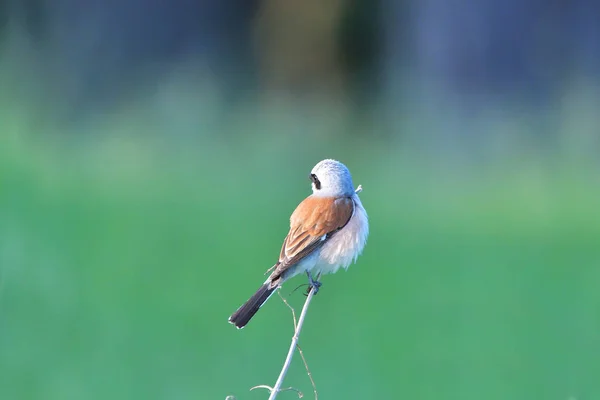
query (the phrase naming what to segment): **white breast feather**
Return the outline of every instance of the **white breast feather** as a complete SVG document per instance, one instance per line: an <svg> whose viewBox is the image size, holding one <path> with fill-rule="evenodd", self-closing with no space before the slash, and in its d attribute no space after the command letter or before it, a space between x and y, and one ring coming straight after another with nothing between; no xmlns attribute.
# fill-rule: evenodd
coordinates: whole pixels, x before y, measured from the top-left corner
<svg viewBox="0 0 600 400"><path fill-rule="evenodd" d="M324 245L320 252L320 256L315 269L324 274L329 273L334 273L341 267L347 269L350 264L356 261L357 257L361 254L365 246L369 231L368 222L368 217L365 210L362 205L358 196L354 196L354 200L356 205L354 213L349 222Z"/></svg>

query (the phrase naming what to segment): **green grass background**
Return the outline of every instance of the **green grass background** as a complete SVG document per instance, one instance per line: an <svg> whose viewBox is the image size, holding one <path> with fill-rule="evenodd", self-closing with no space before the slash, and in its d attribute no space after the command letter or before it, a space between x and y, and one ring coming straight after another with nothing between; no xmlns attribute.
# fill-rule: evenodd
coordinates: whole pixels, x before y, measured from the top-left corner
<svg viewBox="0 0 600 400"><path fill-rule="evenodd" d="M66 132L15 108L4 107L0 153L0 399L221 399L234 394L239 400L266 398L266 392L247 390L254 385L275 383L291 339L293 326L289 311L276 296L266 305L246 329L238 332L226 319L257 288L278 254L291 211L310 191L307 173L318 160L330 156L345 161L364 190L361 197L370 217L371 233L365 253L349 271L325 277L322 290L313 302L300 340L322 399L364 399L387 398L434 400L600 399L600 191L596 173L582 161L567 158L563 163L523 151L484 166L450 167L431 156L369 136L321 135L328 128L301 130L282 118L263 126L243 118L230 123L219 139L194 139L155 134L168 127L129 113ZM296 356L285 382L311 396L311 387L300 358ZM304 300L301 290L290 292L305 279L297 278L282 289L298 309ZM291 392L279 395L283 399L296 398ZM226 136L247 129L248 135Z"/></svg>

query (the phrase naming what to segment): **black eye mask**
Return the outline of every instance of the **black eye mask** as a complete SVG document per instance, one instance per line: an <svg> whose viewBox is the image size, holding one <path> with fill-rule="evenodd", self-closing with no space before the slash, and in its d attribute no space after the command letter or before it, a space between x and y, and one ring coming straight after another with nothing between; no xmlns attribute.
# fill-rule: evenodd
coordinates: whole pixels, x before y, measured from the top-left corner
<svg viewBox="0 0 600 400"><path fill-rule="evenodd" d="M321 183L315 174L310 174L310 180L315 184L315 188L318 190L322 189L321 188Z"/></svg>

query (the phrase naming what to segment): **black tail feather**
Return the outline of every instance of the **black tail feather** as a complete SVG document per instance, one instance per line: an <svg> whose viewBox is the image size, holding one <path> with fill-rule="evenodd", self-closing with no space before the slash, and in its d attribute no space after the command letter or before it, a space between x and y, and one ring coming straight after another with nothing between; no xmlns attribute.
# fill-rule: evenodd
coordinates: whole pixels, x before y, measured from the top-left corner
<svg viewBox="0 0 600 400"><path fill-rule="evenodd" d="M274 292L277 288L276 285L270 288L270 284L266 281L258 290L254 295L235 312L229 317L229 322L235 325L239 329L244 327Z"/></svg>

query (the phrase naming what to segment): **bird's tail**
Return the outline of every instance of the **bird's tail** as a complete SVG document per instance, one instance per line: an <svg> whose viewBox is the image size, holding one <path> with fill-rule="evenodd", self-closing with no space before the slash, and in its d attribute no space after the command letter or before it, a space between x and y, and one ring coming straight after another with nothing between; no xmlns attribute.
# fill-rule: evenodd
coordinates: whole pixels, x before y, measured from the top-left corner
<svg viewBox="0 0 600 400"><path fill-rule="evenodd" d="M275 291L277 289L277 285L272 285L268 279L257 291L254 295L229 317L229 322L235 325L239 329L243 328Z"/></svg>

